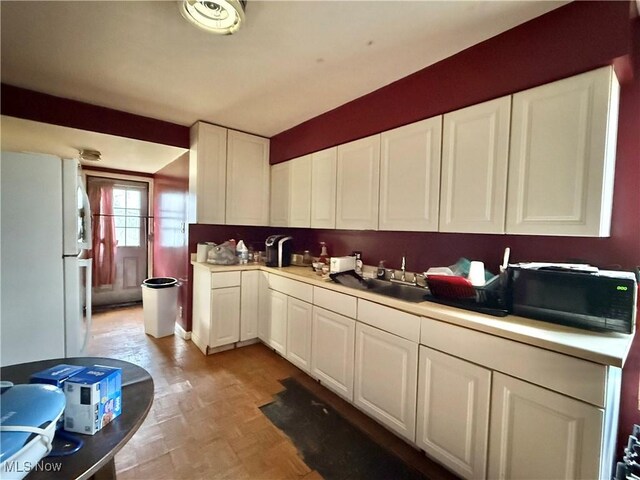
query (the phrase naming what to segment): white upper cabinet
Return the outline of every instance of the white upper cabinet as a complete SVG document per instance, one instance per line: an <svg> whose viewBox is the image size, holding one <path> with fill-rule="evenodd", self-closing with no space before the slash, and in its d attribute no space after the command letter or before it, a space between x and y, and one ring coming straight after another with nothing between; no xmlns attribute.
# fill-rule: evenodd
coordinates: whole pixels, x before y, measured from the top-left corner
<svg viewBox="0 0 640 480"><path fill-rule="evenodd" d="M511 97L509 96L472 106L444 115L443 130L441 193L440 207L439 231L446 232L489 233L504 233L507 175Z"/></svg>
<svg viewBox="0 0 640 480"><path fill-rule="evenodd" d="M226 223L234 225L269 225L269 200L270 178L269 155L269 140L264 138L240 132L229 130L228 135L227 168L226 203Z"/></svg>
<svg viewBox="0 0 640 480"><path fill-rule="evenodd" d="M270 207L270 225L275 226L284 227L288 226L289 218L289 196L291 164L289 161L270 166L271 170Z"/></svg>
<svg viewBox="0 0 640 480"><path fill-rule="evenodd" d="M584 236L608 236L610 227L617 127L619 86L611 66L599 69L515 94L513 98L513 106L507 218L507 233Z"/></svg>
<svg viewBox="0 0 640 480"><path fill-rule="evenodd" d="M311 199L311 154L271 166L270 226L287 227L310 227Z"/></svg>
<svg viewBox="0 0 640 480"><path fill-rule="evenodd" d="M310 227L311 201L311 155L306 155L288 162L291 164L290 169L289 200L289 221L288 223L290 227Z"/></svg>
<svg viewBox="0 0 640 480"><path fill-rule="evenodd" d="M197 122L190 128L189 179L189 208L188 221L192 223L225 224L225 204L227 147L227 129L201 122Z"/></svg>
<svg viewBox="0 0 640 480"><path fill-rule="evenodd" d="M382 133L381 138L379 230L427 231L438 231L438 213L440 190L440 171L442 115Z"/></svg>
<svg viewBox="0 0 640 480"><path fill-rule="evenodd" d="M339 146L337 152L337 186L336 229L374 230L378 229L378 215L379 185L380 135L375 135Z"/></svg>
<svg viewBox="0 0 640 480"><path fill-rule="evenodd" d="M323 228L332 229L336 227L336 186L337 164L337 147L334 147L311 154L311 213L310 224L312 228Z"/></svg>

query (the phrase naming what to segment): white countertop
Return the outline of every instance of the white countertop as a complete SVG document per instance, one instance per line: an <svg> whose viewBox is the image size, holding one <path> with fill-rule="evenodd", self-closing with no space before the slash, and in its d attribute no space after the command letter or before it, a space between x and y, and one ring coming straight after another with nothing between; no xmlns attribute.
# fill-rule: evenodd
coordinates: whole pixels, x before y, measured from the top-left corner
<svg viewBox="0 0 640 480"><path fill-rule="evenodd" d="M343 286L328 280L324 280L308 267L295 267L274 268L259 264L222 266L191 261L195 267L208 269L212 272L216 272L260 269L267 272L325 288L407 312L524 343L598 363L622 368L628 355L633 339L633 335L612 332L602 333L568 327L512 315L501 318L429 302L413 303Z"/></svg>

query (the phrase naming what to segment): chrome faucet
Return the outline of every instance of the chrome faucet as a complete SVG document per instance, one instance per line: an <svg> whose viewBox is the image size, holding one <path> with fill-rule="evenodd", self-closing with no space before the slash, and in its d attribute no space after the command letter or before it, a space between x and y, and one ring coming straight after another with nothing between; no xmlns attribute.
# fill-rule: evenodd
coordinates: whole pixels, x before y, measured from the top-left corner
<svg viewBox="0 0 640 480"><path fill-rule="evenodd" d="M390 280L391 282L414 286L418 284L416 275L415 274L412 281L408 281L406 275L406 257L407 256L403 255L401 261L401 266L400 270L401 274L399 279L396 279L396 270L391 270Z"/></svg>

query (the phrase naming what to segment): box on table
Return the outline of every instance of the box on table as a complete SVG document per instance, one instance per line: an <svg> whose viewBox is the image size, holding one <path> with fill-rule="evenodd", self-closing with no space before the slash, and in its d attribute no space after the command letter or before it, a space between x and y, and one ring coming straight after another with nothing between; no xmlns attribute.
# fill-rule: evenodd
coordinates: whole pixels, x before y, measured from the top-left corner
<svg viewBox="0 0 640 480"><path fill-rule="evenodd" d="M49 384L57 387L62 388L65 381L69 378L83 371L87 367L65 364L60 364L48 369L35 373L30 376L30 383Z"/></svg>
<svg viewBox="0 0 640 480"><path fill-rule="evenodd" d="M122 407L121 392L122 373L120 368L95 365L68 379L64 384L64 391L66 398L66 403L64 423L64 430L93 435L115 418L121 414Z"/></svg>

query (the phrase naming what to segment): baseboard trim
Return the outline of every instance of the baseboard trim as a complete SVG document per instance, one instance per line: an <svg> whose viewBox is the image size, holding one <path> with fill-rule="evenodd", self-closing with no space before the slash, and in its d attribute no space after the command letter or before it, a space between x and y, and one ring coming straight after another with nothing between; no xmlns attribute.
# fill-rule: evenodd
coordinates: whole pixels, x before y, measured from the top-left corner
<svg viewBox="0 0 640 480"><path fill-rule="evenodd" d="M175 334L184 339L185 340L190 340L191 338L191 331L185 331L182 327L182 326L177 323L176 322L174 330Z"/></svg>

